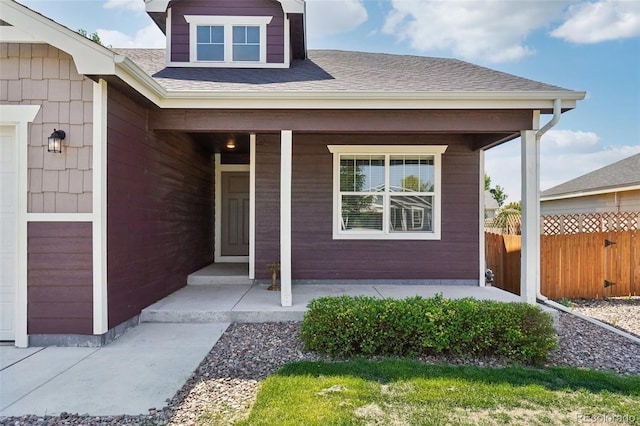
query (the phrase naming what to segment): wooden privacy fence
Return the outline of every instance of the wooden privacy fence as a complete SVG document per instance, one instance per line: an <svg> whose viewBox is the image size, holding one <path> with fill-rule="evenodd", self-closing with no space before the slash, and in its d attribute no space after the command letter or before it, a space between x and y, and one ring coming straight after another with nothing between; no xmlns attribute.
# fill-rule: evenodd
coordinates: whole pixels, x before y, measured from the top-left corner
<svg viewBox="0 0 640 426"><path fill-rule="evenodd" d="M629 217L638 217L638 212L614 217L611 213L603 220L593 220L593 214L587 217L598 223L597 229L602 229L604 221L613 225L608 229L633 229L618 231L575 233L575 227L566 227L566 233L560 233L558 227L554 227L551 235L541 235L541 294L553 299L568 298L596 298L635 295L640 295L640 234L637 221L629 222ZM487 265L494 273L494 286L519 294L520 290L520 261L521 235L501 235L486 231L485 242ZM572 223L580 223L581 219L575 220L566 215L561 220Z"/></svg>

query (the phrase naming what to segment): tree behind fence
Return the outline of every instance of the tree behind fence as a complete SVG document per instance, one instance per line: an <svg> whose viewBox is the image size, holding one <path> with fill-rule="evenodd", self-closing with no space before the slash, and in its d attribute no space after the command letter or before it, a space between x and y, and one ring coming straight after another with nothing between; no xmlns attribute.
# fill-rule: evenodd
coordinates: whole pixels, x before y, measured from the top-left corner
<svg viewBox="0 0 640 426"><path fill-rule="evenodd" d="M640 235L638 228L640 213L636 212L571 215L545 216L541 218L541 293L553 299L567 298L596 298L635 295L640 294ZM520 294L520 261L521 239L520 235L511 235L502 231L496 233L494 228L485 228L485 242L487 258L487 266L494 271L494 285L516 294Z"/></svg>

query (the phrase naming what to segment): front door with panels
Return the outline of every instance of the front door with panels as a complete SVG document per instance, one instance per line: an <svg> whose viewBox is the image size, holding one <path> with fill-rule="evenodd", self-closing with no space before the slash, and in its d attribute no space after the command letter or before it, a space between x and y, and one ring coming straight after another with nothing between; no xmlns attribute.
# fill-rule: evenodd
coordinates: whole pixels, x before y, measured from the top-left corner
<svg viewBox="0 0 640 426"><path fill-rule="evenodd" d="M250 202L249 185L249 172L221 172L221 224L220 253L222 257L230 260L243 261L248 261L249 249L249 206Z"/></svg>

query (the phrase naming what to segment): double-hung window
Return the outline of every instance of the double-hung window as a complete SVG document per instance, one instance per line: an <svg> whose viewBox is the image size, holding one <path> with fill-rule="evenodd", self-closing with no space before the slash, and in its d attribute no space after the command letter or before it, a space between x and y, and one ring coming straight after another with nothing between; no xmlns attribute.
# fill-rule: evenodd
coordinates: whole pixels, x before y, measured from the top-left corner
<svg viewBox="0 0 640 426"><path fill-rule="evenodd" d="M267 26L271 21L273 17L245 16L214 16L184 15L190 26L190 56L192 62L212 62L223 64L266 63L267 53Z"/></svg>
<svg viewBox="0 0 640 426"><path fill-rule="evenodd" d="M333 235L334 239L440 239L441 207L441 156L447 146L353 146L329 145L329 150L334 154L334 192Z"/></svg>

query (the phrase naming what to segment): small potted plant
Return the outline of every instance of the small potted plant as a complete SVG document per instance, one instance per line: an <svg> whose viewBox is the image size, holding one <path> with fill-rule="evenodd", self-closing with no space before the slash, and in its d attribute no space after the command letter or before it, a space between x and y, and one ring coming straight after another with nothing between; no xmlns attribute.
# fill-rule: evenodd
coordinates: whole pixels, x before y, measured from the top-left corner
<svg viewBox="0 0 640 426"><path fill-rule="evenodd" d="M271 284L267 289L267 290L274 291L280 290L280 286L277 282L277 274L280 270L280 262L272 262L267 264L267 268L271 271Z"/></svg>

